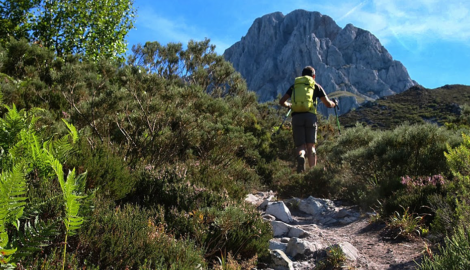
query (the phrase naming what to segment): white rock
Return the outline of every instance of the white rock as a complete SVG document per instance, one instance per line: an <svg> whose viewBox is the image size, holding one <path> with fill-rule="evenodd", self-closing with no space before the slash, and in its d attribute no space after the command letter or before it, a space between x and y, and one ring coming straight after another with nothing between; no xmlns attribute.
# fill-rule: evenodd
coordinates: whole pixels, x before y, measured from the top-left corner
<svg viewBox="0 0 470 270"><path fill-rule="evenodd" d="M296 238L308 236L308 232L302 229L284 223L279 221L272 221L271 224L273 229L273 233L274 237L281 237L285 236L290 237L298 237Z"/></svg>
<svg viewBox="0 0 470 270"><path fill-rule="evenodd" d="M266 210L266 214L269 214L274 216L278 219L284 222L289 223L293 221L293 219L291 213L284 203L285 202L269 202Z"/></svg>
<svg viewBox="0 0 470 270"><path fill-rule="evenodd" d="M308 232L300 228L295 227L293 226L289 226L290 229L287 236L290 237L295 237L299 238L308 236Z"/></svg>
<svg viewBox="0 0 470 270"><path fill-rule="evenodd" d="M261 217L263 217L263 220L268 221L275 221L276 219L277 218L273 216L268 214L265 214Z"/></svg>
<svg viewBox="0 0 470 270"><path fill-rule="evenodd" d="M339 244L339 246L346 256L348 260L352 261L356 261L359 257L359 251L353 245L348 242L343 242Z"/></svg>
<svg viewBox="0 0 470 270"><path fill-rule="evenodd" d="M308 241L297 238L296 239L295 237L290 239L289 243L287 245L286 254L292 257L294 257L299 254L303 254L307 255L315 252L322 249L322 245L318 242L308 242Z"/></svg>
<svg viewBox="0 0 470 270"><path fill-rule="evenodd" d="M258 203L259 198L256 196L252 194L248 194L245 199L245 201L255 205Z"/></svg>
<svg viewBox="0 0 470 270"><path fill-rule="evenodd" d="M274 240L270 240L269 243L269 248L270 250L274 250L276 249L281 250L285 252L285 251L287 247L287 243L278 242Z"/></svg>
<svg viewBox="0 0 470 270"><path fill-rule="evenodd" d="M270 250L272 263L271 267L272 267L277 270L279 269L279 270L283 269L294 270L293 263L282 250L272 250L271 252Z"/></svg>
<svg viewBox="0 0 470 270"><path fill-rule="evenodd" d="M258 208L264 211L264 209L265 211L269 203L274 197L272 194L271 196L270 196L262 202Z"/></svg>
<svg viewBox="0 0 470 270"><path fill-rule="evenodd" d="M287 224L284 223L279 221L272 221L271 224L273 229L273 233L274 237L279 237L286 236L290 230Z"/></svg>
<svg viewBox="0 0 470 270"><path fill-rule="evenodd" d="M321 215L321 214L325 209L325 207L321 201L311 196L306 199L301 201L299 204L299 210L300 210L308 214L312 214L310 215L315 216Z"/></svg>

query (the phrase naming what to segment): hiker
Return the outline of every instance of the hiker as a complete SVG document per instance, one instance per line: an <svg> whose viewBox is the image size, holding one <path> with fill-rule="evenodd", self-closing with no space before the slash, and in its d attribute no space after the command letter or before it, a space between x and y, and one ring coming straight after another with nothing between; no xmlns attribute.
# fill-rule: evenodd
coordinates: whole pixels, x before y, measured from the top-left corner
<svg viewBox="0 0 470 270"><path fill-rule="evenodd" d="M338 105L337 99L330 100L327 96L323 88L319 84L315 82L315 71L313 67L308 66L303 69L301 77L297 77L294 84L289 88L283 97L279 100L279 104L284 107L292 109L292 122L294 143L298 154L297 158L297 172L305 171L305 158L308 158L309 167L315 167L317 160L315 146L317 135L317 111L316 106L318 97L327 108L332 108ZM290 98L291 102L286 101Z"/></svg>

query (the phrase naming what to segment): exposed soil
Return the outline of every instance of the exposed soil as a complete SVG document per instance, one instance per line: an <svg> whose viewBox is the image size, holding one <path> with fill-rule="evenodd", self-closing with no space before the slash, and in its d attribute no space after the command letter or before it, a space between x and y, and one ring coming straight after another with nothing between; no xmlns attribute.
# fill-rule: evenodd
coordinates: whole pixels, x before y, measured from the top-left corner
<svg viewBox="0 0 470 270"><path fill-rule="evenodd" d="M310 233L308 241L320 241L324 243L333 243L348 242L354 246L359 252L360 256L356 262L349 262L346 266L352 269L416 269L426 250L425 240L418 238L411 240L400 238L394 239L383 223L370 223L368 217L364 217L355 222L345 226L335 226L325 227L315 224L309 224L309 220L304 218L301 213L292 213L298 223L297 227L304 229Z"/></svg>

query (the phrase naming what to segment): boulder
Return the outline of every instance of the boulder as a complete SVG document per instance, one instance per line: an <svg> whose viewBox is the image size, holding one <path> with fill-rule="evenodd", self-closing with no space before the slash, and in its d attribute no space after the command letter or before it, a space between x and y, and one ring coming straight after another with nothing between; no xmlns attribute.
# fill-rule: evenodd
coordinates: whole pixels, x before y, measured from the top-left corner
<svg viewBox="0 0 470 270"><path fill-rule="evenodd" d="M278 219L284 222L289 223L293 221L293 219L290 211L282 201L280 202L272 202L268 203L268 205L266 209L266 214L268 214L274 216Z"/></svg>

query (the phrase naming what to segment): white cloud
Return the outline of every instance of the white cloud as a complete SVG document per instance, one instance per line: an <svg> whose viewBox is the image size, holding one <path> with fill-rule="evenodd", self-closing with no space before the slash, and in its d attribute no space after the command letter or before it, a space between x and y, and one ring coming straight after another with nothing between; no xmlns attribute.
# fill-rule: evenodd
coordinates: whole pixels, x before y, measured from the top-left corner
<svg viewBox="0 0 470 270"><path fill-rule="evenodd" d="M399 37L420 39L422 38L427 39L432 38L459 41L467 41L470 37L470 15L469 17L470 4L462 1L454 0L441 1L439 0L417 0L413 1L403 0L397 0L393 1L385 0L373 0L373 5L365 7L360 10L361 15L356 17L357 22L364 28L372 32L381 38L387 38L393 34Z"/></svg>
<svg viewBox="0 0 470 270"><path fill-rule="evenodd" d="M179 42L185 44L192 39L198 41L204 40L209 35L206 35L204 30L199 29L187 23L185 18L181 16L170 19L160 14L150 7L146 7L139 10L139 17L137 21L137 29L145 31L139 31L148 35L144 39L147 41L158 41L163 44L171 42Z"/></svg>

